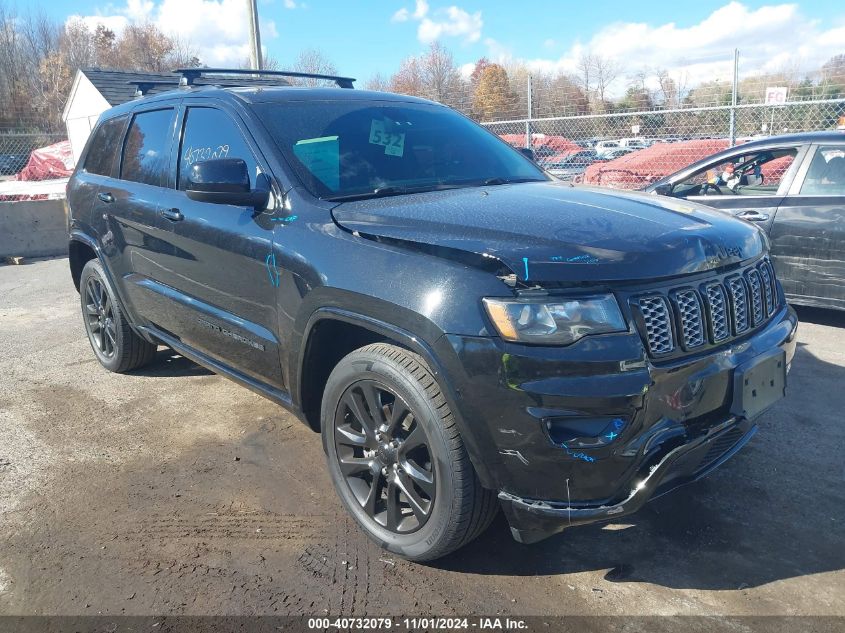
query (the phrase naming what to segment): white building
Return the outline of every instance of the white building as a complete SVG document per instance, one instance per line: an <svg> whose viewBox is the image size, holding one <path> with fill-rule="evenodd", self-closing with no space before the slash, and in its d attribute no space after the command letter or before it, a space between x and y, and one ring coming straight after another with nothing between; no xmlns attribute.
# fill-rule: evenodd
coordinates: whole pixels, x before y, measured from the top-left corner
<svg viewBox="0 0 845 633"><path fill-rule="evenodd" d="M96 68L82 68L77 71L62 116L65 122L75 164L78 159L92 130L95 126L99 117L105 110L136 98L137 82L160 83L146 91L148 95L173 89L177 87L181 75L174 73L146 73ZM287 81L278 78L272 79L264 79L251 77L237 77L236 82L240 85L260 86L288 85ZM211 77L204 77L194 81L195 85L216 85L224 82L228 85L232 85L231 77L227 80Z"/></svg>
<svg viewBox="0 0 845 633"><path fill-rule="evenodd" d="M159 81L171 83L161 87L159 91L175 88L172 83L178 81L179 76L171 73L143 73L95 68L84 68L77 71L62 116L65 123L75 162L78 158L101 113L114 106L122 104L135 98L137 87L129 82L146 81L154 82Z"/></svg>

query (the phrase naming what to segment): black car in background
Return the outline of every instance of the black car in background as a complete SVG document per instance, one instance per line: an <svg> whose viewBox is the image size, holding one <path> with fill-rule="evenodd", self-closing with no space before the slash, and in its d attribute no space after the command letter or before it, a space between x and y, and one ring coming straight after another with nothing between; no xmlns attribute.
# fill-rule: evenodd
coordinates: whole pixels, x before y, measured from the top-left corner
<svg viewBox="0 0 845 633"><path fill-rule="evenodd" d="M565 155L558 159L554 157L536 161L544 170L550 174L561 180L568 181L572 180L577 176L581 175L586 171L587 167L597 161L601 160L594 150L583 150L571 154Z"/></svg>
<svg viewBox="0 0 845 633"><path fill-rule="evenodd" d="M26 165L29 158L29 154L17 154L11 153L9 154L0 154L0 175L11 175L19 173Z"/></svg>
<svg viewBox="0 0 845 633"><path fill-rule="evenodd" d="M845 132L834 131L785 135L751 141L717 153L652 184L645 191L701 203L730 213L760 226L769 236L773 264L789 301L798 304L845 310Z"/></svg>
<svg viewBox="0 0 845 633"><path fill-rule="evenodd" d="M529 544L570 526L619 518L640 508L648 499L706 475L743 447L757 431L756 419L784 395L786 374L795 352L796 315L787 304L769 262L765 237L753 227L715 210L643 194L574 187L550 179L537 165L487 130L447 107L414 97L341 88L237 87L237 80L217 78L214 86L191 87L192 79L215 70L182 70L186 86L117 106L102 115L68 184L70 269L91 347L102 366L123 373L152 361L162 344L288 408L322 436L330 475L341 501L367 535L391 552L420 561L445 555L479 535L503 507L515 538ZM352 79L332 78L350 88Z"/></svg>

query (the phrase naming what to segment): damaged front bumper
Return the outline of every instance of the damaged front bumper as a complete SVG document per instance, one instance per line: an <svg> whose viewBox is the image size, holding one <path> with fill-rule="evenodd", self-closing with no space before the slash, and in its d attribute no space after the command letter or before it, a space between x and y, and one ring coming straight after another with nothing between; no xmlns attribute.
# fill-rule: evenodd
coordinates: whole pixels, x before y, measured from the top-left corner
<svg viewBox="0 0 845 633"><path fill-rule="evenodd" d="M514 539L522 543L535 543L572 526L611 520L634 513L649 501L679 487L704 477L739 451L757 431L757 425L743 418L730 417L723 423L711 428L708 432L682 445L672 449L643 467L636 477L628 497L614 503L597 505L573 504L566 501L555 502L522 498L505 492L499 492L499 498L509 522Z"/></svg>
<svg viewBox="0 0 845 633"><path fill-rule="evenodd" d="M755 422L785 388L785 374L795 353L797 318L793 310L784 305L764 327L709 352L658 363L646 359L639 337L635 333L586 338L573 345L560 348L512 345L493 338L445 335L440 349L448 381L456 387L455 411L463 422L462 436L484 487L496 490L516 540L530 544L572 526L615 519L638 511L648 500L703 477L741 449L757 430ZM769 384L761 401L751 402L741 394L761 381Z"/></svg>

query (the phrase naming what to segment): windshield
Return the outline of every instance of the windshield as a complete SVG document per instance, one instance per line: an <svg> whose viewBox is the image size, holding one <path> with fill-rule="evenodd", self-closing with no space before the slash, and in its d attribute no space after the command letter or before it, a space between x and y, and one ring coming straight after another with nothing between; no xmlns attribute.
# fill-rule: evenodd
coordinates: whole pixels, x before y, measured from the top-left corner
<svg viewBox="0 0 845 633"><path fill-rule="evenodd" d="M262 103L254 106L306 188L317 197L333 200L373 197L459 187L549 180L542 171L530 160L498 138L456 112L443 106L405 103L348 101L344 102L304 102Z"/></svg>

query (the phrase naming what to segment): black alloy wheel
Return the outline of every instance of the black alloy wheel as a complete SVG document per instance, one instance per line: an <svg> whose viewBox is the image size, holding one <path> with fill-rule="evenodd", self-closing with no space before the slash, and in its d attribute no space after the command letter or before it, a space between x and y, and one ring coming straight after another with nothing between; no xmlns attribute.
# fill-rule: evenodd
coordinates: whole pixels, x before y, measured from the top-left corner
<svg viewBox="0 0 845 633"><path fill-rule="evenodd" d="M436 471L429 441L422 425L406 402L385 385L371 379L358 381L347 388L340 400L335 419L334 446L341 471L350 490L367 515L382 527L399 534L411 533L423 527L429 518L435 502L436 488Z"/></svg>
<svg viewBox="0 0 845 633"><path fill-rule="evenodd" d="M156 354L157 345L142 338L131 327L107 279L103 266L98 259L92 259L86 263L81 272L79 283L81 309L86 333L95 355L103 367L113 372L121 373L138 368L153 360Z"/></svg>
<svg viewBox="0 0 845 633"><path fill-rule="evenodd" d="M113 304L103 283L98 277L90 276L85 286L85 316L88 333L92 343L100 352L104 358L110 359L114 357L117 345L117 333L114 314Z"/></svg>

